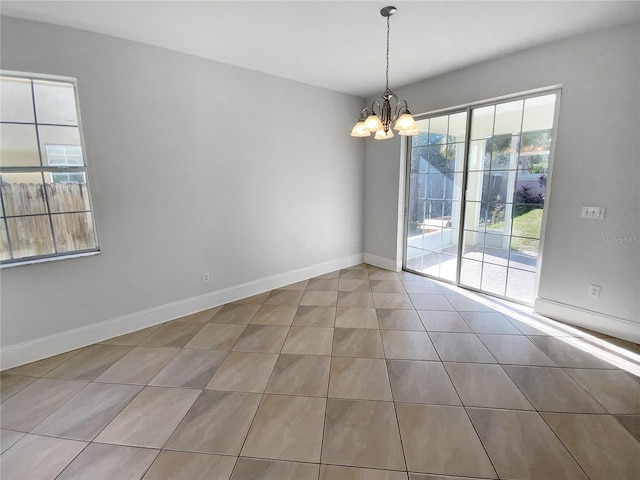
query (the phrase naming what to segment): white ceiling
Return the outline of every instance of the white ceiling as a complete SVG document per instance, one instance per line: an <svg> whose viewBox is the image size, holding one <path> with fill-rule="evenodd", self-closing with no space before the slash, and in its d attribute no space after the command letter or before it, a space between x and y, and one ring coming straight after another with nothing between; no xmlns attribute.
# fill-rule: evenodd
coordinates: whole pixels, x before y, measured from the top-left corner
<svg viewBox="0 0 640 480"><path fill-rule="evenodd" d="M371 96L384 90L386 22L379 12L382 7L391 4L399 8L391 20L390 85L392 89L412 82L547 42L640 19L640 2L632 1L350 1L11 1L0 2L1 14L10 16L58 24L128 39L231 64L358 96Z"/></svg>

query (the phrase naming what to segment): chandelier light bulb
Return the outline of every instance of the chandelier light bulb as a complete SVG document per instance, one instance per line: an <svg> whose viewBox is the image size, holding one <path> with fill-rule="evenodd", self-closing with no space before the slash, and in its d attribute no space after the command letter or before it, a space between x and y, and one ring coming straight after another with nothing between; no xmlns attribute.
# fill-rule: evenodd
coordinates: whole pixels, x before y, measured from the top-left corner
<svg viewBox="0 0 640 480"><path fill-rule="evenodd" d="M390 129L386 132L383 130L378 130L376 133L374 138L377 140L383 140L388 139L394 137L394 132Z"/></svg>
<svg viewBox="0 0 640 480"><path fill-rule="evenodd" d="M400 116L397 120L394 127L395 130L403 131L410 130L417 130L417 126L415 121L411 114L407 112Z"/></svg>
<svg viewBox="0 0 640 480"><path fill-rule="evenodd" d="M352 129L351 136L358 137L367 137L371 135L370 131L366 129L364 122L365 121L358 121Z"/></svg>
<svg viewBox="0 0 640 480"><path fill-rule="evenodd" d="M376 114L372 113L372 114L368 116L364 123L364 126L368 131L373 132L384 129L384 127L380 119Z"/></svg>

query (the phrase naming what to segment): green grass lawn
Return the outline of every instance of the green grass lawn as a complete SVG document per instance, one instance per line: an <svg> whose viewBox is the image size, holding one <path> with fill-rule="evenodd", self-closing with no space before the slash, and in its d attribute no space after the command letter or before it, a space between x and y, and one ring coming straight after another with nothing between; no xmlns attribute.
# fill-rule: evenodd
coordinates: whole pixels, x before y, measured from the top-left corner
<svg viewBox="0 0 640 480"><path fill-rule="evenodd" d="M523 254L536 256L538 251L539 241L542 220L543 208L535 208L523 214L513 218L512 234L515 238L512 239L511 249ZM493 229L498 230L504 229L504 220L491 225L487 230L489 231ZM532 237L530 238L517 238L518 237Z"/></svg>

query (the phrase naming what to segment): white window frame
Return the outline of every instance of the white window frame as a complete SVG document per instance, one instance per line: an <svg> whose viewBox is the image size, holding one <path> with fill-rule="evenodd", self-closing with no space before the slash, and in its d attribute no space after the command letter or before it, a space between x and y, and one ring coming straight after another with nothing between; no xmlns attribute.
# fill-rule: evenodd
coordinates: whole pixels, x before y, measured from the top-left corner
<svg viewBox="0 0 640 480"><path fill-rule="evenodd" d="M70 126L59 124L38 122L37 111L33 94L33 81L50 81L70 84L73 88L77 119L77 125L80 145L44 145L44 149L40 146L40 165L26 167L0 166L0 176L5 173L42 173L43 183L79 183L77 182L53 182L55 176L66 176L82 174L88 200L89 210L62 212L51 212L47 199L47 212L39 215L48 217L52 230L54 253L19 257L15 258L11 243L11 237L7 219L34 216L29 214L19 215L7 215L2 197L0 226L3 230L8 242L9 253L11 258L0 261L0 268L59 260L99 254L100 250L94 209L87 172L88 168L80 110L77 82L75 78L32 73L0 70L0 76L31 81L34 113L34 122L22 122L2 121L2 123L30 125L34 125L37 130L39 126ZM80 250L60 251L56 242L55 232L53 228L53 216L71 213L89 213L91 217L91 225L94 242L94 247ZM48 146L64 147L64 162L50 162ZM73 153L67 152L68 147L79 148L80 152L81 164L68 162Z"/></svg>

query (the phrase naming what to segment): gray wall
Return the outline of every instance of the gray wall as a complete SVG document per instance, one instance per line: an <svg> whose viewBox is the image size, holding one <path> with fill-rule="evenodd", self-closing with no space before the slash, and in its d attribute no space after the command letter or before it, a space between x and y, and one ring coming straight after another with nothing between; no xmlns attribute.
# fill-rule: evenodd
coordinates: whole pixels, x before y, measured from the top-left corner
<svg viewBox="0 0 640 480"><path fill-rule="evenodd" d="M553 175L539 291L539 297L556 303L635 323L640 322L640 244L607 244L602 238L640 237L640 24L634 23L532 49L397 89L397 93L409 102L413 113L427 112L562 83L563 89ZM367 144L365 220L365 253L395 261L398 249L397 235L400 162L400 138ZM582 205L606 206L605 221L590 221L579 218ZM590 299L587 294L590 283L602 286L600 300Z"/></svg>
<svg viewBox="0 0 640 480"><path fill-rule="evenodd" d="M348 136L356 113L362 108L362 99L242 69L120 39L44 24L3 17L1 28L1 65L3 69L77 77L93 199L102 253L98 256L2 269L2 346L12 345L160 306L267 277L352 256L363 250L364 144ZM211 272L211 282L202 284L202 272Z"/></svg>

